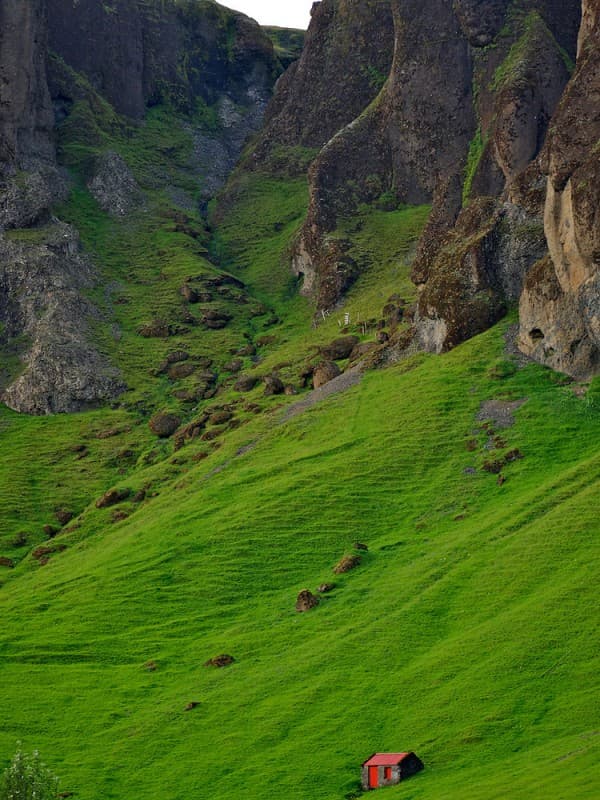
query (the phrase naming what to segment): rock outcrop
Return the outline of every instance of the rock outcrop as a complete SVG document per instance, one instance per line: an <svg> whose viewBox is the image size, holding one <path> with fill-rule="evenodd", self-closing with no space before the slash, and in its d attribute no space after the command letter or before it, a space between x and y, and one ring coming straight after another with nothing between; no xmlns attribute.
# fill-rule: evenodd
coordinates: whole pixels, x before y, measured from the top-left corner
<svg viewBox="0 0 600 800"><path fill-rule="evenodd" d="M426 4L394 0L376 5L378 17L364 9L363 23L380 26L369 38L387 44L393 40L393 56L387 77L376 97L365 100L352 78L343 80L338 96L347 93L353 101L344 104L353 117L304 114L301 118L289 110L303 84L303 68L319 61L319 50L333 17L338 19L337 37L343 40L345 3L322 3L323 8L313 16L305 50L293 76L291 70L279 84L256 155L258 159L276 138L280 143L320 145L335 121L344 124L326 141L310 169L310 209L292 258L293 271L304 278L302 290L322 308L333 306L359 274L359 268L348 255L350 243L334 234L340 219L349 216L360 202L373 202L384 194L403 204L434 203L432 219L415 264L415 282L425 285L443 244L467 199L491 196L503 199L504 190L540 152L549 121L569 78L566 53L575 54L575 37L579 21L578 0L560 4L532 0L510 8L506 0L457 0L453 3L429 0ZM311 98L318 107L321 88L307 87L303 93L305 106ZM420 317L435 321L429 302L420 306ZM477 279L471 283L473 295L491 287ZM350 62L338 62L338 73L351 73ZM520 282L533 262L519 263ZM512 215L497 215L506 230ZM514 283L515 263L509 267ZM482 317L488 320L495 316L493 312ZM448 268L448 252L443 259Z"/></svg>
<svg viewBox="0 0 600 800"><path fill-rule="evenodd" d="M281 70L270 39L252 19L214 3L167 0L115 0L107 4L89 0L7 0L0 5L0 323L0 348L7 365L0 373L0 398L15 410L36 414L78 410L116 397L125 387L94 344L94 329L101 316L84 295L99 279L88 259L81 253L77 231L56 221L52 209L69 195L68 175L56 164L55 123L68 125L75 108L80 115L71 125L78 138L70 151L81 154L75 165L102 209L120 219L144 205L145 197L122 155L108 148L103 138L108 131L126 123L118 115L141 121L149 107L161 104L170 109L193 142L189 171L203 184L202 197L206 202L226 180L248 136L259 127L275 80ZM191 194L177 197L178 204L196 203ZM209 124L198 123L203 109Z"/></svg>
<svg viewBox="0 0 600 800"><path fill-rule="evenodd" d="M600 369L600 19L600 3L596 0L586 0L583 5L583 20L578 48L577 67L554 117L540 162L547 177L544 223L549 255L535 265L528 275L520 304L520 344L523 351L537 360L576 377L586 377Z"/></svg>
<svg viewBox="0 0 600 800"><path fill-rule="evenodd" d="M262 101L268 101L278 66L271 41L255 21L240 13L231 11L216 3L179 2L151 0L141 3L134 0L113 0L109 3L100 3L95 0L48 0L49 47L73 69L86 76L96 91L108 100L117 112L135 118L143 118L147 105L168 101L185 110L191 111L199 98L212 105L224 92L243 105L263 94Z"/></svg>
<svg viewBox="0 0 600 800"><path fill-rule="evenodd" d="M2 394L3 401L13 409L32 414L44 414L75 411L95 406L118 395L124 388L116 372L90 343L90 323L98 321L98 313L83 294L93 286L96 277L90 263L80 251L78 235L72 227L57 222L40 230L7 232L0 237L0 326L2 331L0 344L21 343L22 371Z"/></svg>
<svg viewBox="0 0 600 800"><path fill-rule="evenodd" d="M595 372L599 362L598 223L599 53L597 0L553 0L466 0L359 4L327 0L315 7L302 58L279 83L253 158L260 165L278 145L320 148L309 172L310 202L307 218L294 247L291 269L303 279L302 291L313 298L319 309L334 306L362 269L350 258L351 241L337 233L340 220L349 217L360 203L373 203L383 195L407 204L433 203L432 214L417 251L412 276L420 291L413 329L413 344L439 353L486 329L503 315L511 303L521 302L521 348L534 358L579 377ZM362 84L354 59L364 66L369 41L378 42L378 70L386 73L375 93ZM328 105L324 98L334 80L336 98ZM352 53L343 47L350 35L358 42Z"/></svg>

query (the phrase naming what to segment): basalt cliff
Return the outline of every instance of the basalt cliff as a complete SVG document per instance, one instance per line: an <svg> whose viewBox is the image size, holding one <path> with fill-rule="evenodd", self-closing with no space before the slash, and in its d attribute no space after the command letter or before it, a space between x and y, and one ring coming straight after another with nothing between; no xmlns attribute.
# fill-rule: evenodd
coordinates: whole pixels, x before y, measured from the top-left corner
<svg viewBox="0 0 600 800"><path fill-rule="evenodd" d="M456 0L377 0L325 0L315 5L301 58L296 59L302 37L272 30L271 37L253 21L207 0L115 0L109 4L92 0L4 0L0 13L0 390L3 402L17 410L37 414L78 410L117 399L127 386L105 343L120 338L98 267L82 247L77 226L61 217L62 204L82 185L106 213L125 221L144 209L147 191L161 191L181 210L205 211L228 180L250 136L257 133L219 201L226 208L239 177L257 170L296 177L308 169L309 209L287 261L319 313L334 308L366 268L352 256L352 236L339 230L362 204L394 209L407 205L431 204L429 219L411 266L418 299L404 318L411 324L386 341L384 361L420 349L441 353L491 326L513 307L519 307L518 347L528 356L579 379L595 374L600 366L599 265L600 17L597 0ZM140 126L161 109L171 115L169 125L191 143L178 165L189 181L172 181L160 155L174 150L163 144L152 171L137 179L126 146Z"/></svg>
<svg viewBox="0 0 600 800"><path fill-rule="evenodd" d="M293 248L292 268L302 279L302 291L313 298L319 310L335 307L363 269L351 256L351 240L339 234L340 221L351 217L361 203L433 204L430 219L416 252L412 275L419 292L409 345L441 353L487 328L518 303L520 310L519 346L526 355L579 378L596 372L599 366L598 309L598 151L600 105L598 3L573 1L527 0L513 4L499 0L410 1L366 3L325 0L316 5L302 58L279 82L262 134L247 168L256 168L279 145L313 147L318 151L309 171L310 203L307 218ZM407 348L404 332L395 348Z"/></svg>
<svg viewBox="0 0 600 800"><path fill-rule="evenodd" d="M60 207L73 189L75 179L85 183L101 207L122 218L144 203L144 188L138 185L124 159L105 145L108 134L129 135L153 107L170 109L173 130L184 129L194 146L185 167L199 187L200 199L181 194L158 169L148 184L171 192L180 206L205 204L227 178L248 136L259 127L275 81L282 70L271 40L252 19L211 2L170 2L127 0L103 3L92 0L5 0L0 9L0 345L3 354L0 387L2 401L16 410L37 414L79 410L116 398L124 389L123 380L97 343L103 335L116 335L109 312L93 303L92 294L102 290L99 272L82 249L77 228L60 221Z"/></svg>

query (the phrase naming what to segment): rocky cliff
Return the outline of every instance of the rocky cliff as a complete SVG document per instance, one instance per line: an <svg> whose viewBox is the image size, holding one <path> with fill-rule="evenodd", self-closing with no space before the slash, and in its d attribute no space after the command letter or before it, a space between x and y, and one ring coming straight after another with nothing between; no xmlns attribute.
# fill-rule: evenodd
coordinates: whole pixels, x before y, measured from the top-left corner
<svg viewBox="0 0 600 800"><path fill-rule="evenodd" d="M254 158L258 163L276 144L320 147L309 173L310 207L292 258L292 269L303 278L303 289L321 309L333 306L357 277L360 269L351 257L351 241L337 233L340 222L350 217L360 203L372 203L385 196L390 203L433 203L431 218L416 253L412 277L420 291L413 332L419 347L440 352L489 327L520 300L522 350L541 361L579 376L596 370L595 239L597 207L594 145L598 140L597 9L595 3L579 1L523 0L457 0L453 2L394 0L361 6L360 16L352 3L324 2L316 6L302 59L279 83ZM350 34L356 41L379 42L377 70L386 76L370 93L358 79L354 56L338 45L349 36L349 18L361 31ZM344 104L324 107L323 95L332 82ZM360 55L363 66L374 56L366 48ZM333 47L337 59L326 60Z"/></svg>
<svg viewBox="0 0 600 800"><path fill-rule="evenodd" d="M190 139L189 173L196 178L203 203L224 183L248 136L259 127L275 81L282 69L269 38L252 19L207 0L116 0L107 4L91 0L8 0L0 6L0 344L5 365L0 374L0 397L15 410L38 414L76 410L114 398L125 388L122 381L94 343L94 330L111 324L86 297L103 279L82 251L77 231L54 218L54 208L69 195L70 177L62 165L68 165L105 210L121 219L144 204L144 193L122 156L112 150L115 132L123 139L128 125L141 123L149 108L159 106L171 110L174 128ZM150 188L175 193L166 175L157 170ZM176 197L179 204L196 204L193 192Z"/></svg>
<svg viewBox="0 0 600 800"><path fill-rule="evenodd" d="M575 72L565 92L551 125L545 146L540 158L540 170L547 180L543 214L548 253L528 274L520 303L521 347L527 354L557 369L581 378L600 369L600 3L596 0L586 0L583 5L583 17Z"/></svg>

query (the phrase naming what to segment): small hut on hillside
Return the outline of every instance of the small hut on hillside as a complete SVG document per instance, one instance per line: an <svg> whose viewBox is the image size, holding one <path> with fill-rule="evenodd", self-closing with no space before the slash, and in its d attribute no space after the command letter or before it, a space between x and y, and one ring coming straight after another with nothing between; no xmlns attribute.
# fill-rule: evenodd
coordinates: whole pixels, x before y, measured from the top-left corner
<svg viewBox="0 0 600 800"><path fill-rule="evenodd" d="M403 753L377 753L373 755L362 764L362 786L364 790L370 790L395 785L425 768L423 763L412 751Z"/></svg>

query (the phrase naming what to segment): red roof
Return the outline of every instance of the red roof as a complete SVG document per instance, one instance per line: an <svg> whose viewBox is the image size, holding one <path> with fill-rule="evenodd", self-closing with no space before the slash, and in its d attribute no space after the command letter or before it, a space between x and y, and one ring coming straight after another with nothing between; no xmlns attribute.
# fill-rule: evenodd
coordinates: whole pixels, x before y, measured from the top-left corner
<svg viewBox="0 0 600 800"><path fill-rule="evenodd" d="M363 763L363 766L393 766L397 765L411 754L406 752L404 753L376 753Z"/></svg>

